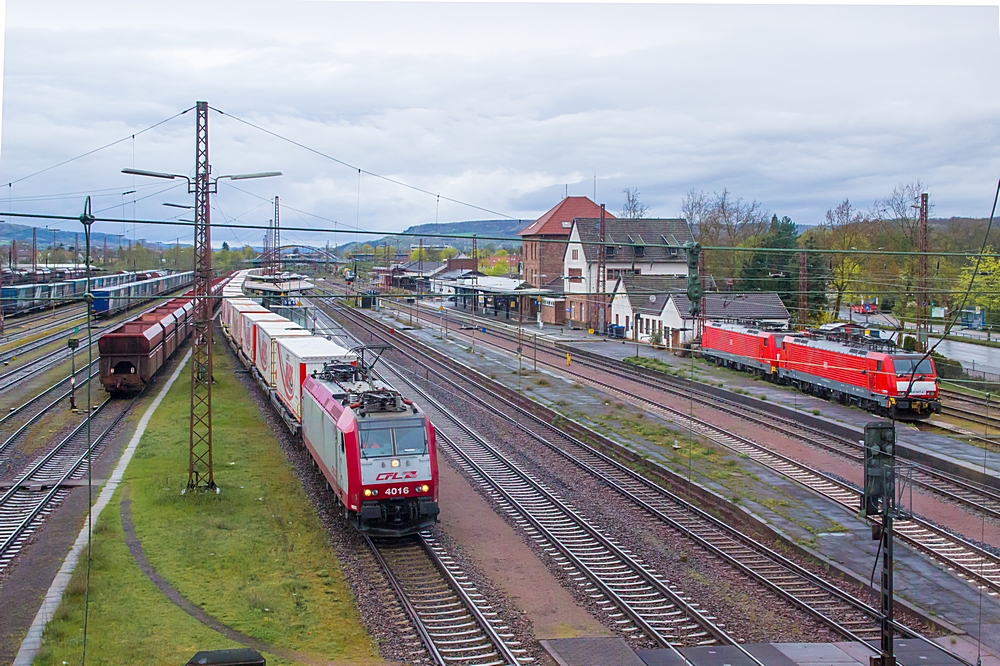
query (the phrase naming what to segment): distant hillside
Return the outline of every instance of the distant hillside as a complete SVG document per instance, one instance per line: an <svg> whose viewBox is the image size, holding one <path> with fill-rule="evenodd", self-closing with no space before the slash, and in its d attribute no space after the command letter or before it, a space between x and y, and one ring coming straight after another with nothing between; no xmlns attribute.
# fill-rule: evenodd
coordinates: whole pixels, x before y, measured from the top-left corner
<svg viewBox="0 0 1000 666"><path fill-rule="evenodd" d="M0 222L0 245L7 246L12 239L16 241L19 247L30 247L33 226ZM55 233L55 243L67 248L74 245L78 237L81 248L85 243L83 228L80 222L66 221L49 226L61 228ZM53 231L40 226L37 230L37 246L39 250L46 249L53 244ZM106 237L109 247L118 244L118 236L97 232L92 232L91 244L95 247L103 244ZM143 244L153 247L160 244L151 242Z"/></svg>
<svg viewBox="0 0 1000 666"><path fill-rule="evenodd" d="M530 220L474 220L470 221L443 223L426 223L409 227L402 232L408 234L428 234L422 238L425 245L448 244L463 252L470 252L472 244L471 238L474 234L480 237L510 239L505 241L487 240L479 241L483 247L491 245L495 247L519 247L520 243L516 235ZM338 246L338 253L350 252L360 245L368 244L373 246L388 243L394 246L398 244L401 250L408 249L411 244L419 244L421 237L387 235L381 238L371 238L358 243L354 242Z"/></svg>

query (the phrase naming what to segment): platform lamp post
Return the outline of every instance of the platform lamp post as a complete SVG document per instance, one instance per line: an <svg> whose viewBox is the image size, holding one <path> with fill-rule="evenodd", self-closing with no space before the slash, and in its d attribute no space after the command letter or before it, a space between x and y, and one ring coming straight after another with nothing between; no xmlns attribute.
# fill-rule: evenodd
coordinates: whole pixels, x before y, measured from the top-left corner
<svg viewBox="0 0 1000 666"><path fill-rule="evenodd" d="M208 106L206 102L198 102L196 128L196 162L194 180L186 175L127 168L121 171L125 174L172 180L180 178L187 182L188 193L194 195L194 322L192 360L189 453L189 480L185 490L219 490L214 481L212 449L212 346L211 257L210 214L209 195L217 192L218 180L243 180L279 176L281 171L226 175L212 178L208 155Z"/></svg>

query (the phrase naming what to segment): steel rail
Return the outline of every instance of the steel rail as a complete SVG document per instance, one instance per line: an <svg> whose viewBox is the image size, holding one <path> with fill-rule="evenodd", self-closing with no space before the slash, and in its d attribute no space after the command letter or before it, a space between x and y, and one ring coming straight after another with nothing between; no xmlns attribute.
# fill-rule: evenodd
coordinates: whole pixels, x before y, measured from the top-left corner
<svg viewBox="0 0 1000 666"><path fill-rule="evenodd" d="M45 327L41 330L66 326L66 328L52 333L19 346L0 353L0 363L5 363L16 357L30 352L45 346L55 341L73 335L72 327L67 321L61 321ZM31 334L40 332L36 330L26 331L21 337L26 337ZM74 318L69 321L76 321L85 318L85 314ZM11 342L16 342L17 339L0 342L0 344L8 344Z"/></svg>
<svg viewBox="0 0 1000 666"><path fill-rule="evenodd" d="M666 494L671 494L661 487L656 485L627 468L609 457L598 451L591 450L596 457L607 459L610 464L620 467L626 475L630 476L636 479L641 483L645 485L650 485L658 492ZM909 636L919 640L929 645L931 645L954 657L962 663L971 665L970 663L954 655L948 650L939 646L920 634L896 622L895 627L901 634ZM859 604L866 609L867 614L877 617L879 611L858 600L854 599L848 595L843 594L840 590L833 588L837 595L842 598L847 597L845 600ZM829 583L811 574L810 572L803 570L804 575L808 579L813 579L822 588L827 588L831 587ZM481 375L481 373L452 359L446 359L447 362L456 364L462 366L463 370L479 375ZM559 430L553 427L547 422L529 413L535 420L547 427L558 432ZM695 511L702 514L711 521L721 523L720 521L702 511L696 507L691 506ZM691 535L700 543L708 543L708 550L714 552L718 550L709 542L705 542L696 535ZM563 456L583 467L579 460L561 450ZM799 567L790 561L791 568L797 568ZM580 446L586 448L590 448L584 443L580 442ZM492 381L484 376L481 377L485 381ZM652 513L657 514L656 510L650 507ZM728 530L732 530L723 523L721 524ZM414 343L425 347L427 346L422 343ZM643 503L640 499L636 501L641 505ZM780 559L784 559L782 556L775 554ZM564 437L569 437L566 433L562 433ZM498 410L495 410L502 415L504 414ZM752 541L749 537L745 537L747 540ZM517 409L517 405L510 404ZM861 640L855 636L854 640ZM371 321L368 317L365 321ZM408 342L416 342L409 339ZM613 481L610 485L615 485ZM435 374L441 375L435 371ZM586 428L585 425L580 427ZM607 482L607 478L603 479ZM501 401L504 398L500 397ZM684 503L684 500L679 501ZM469 382L474 384L474 382Z"/></svg>
<svg viewBox="0 0 1000 666"><path fill-rule="evenodd" d="M8 413L0 418L0 427L8 420L19 414L26 409L45 396L71 380L72 376L68 376L59 381L55 384L36 395L21 405L15 408L11 408ZM81 367L76 374L86 372L87 367ZM60 400L70 394L69 391L60 396ZM96 377L98 373L91 373L90 378ZM91 363L92 366L100 361L96 360ZM2 450L3 446L0 446L0 450Z"/></svg>
<svg viewBox="0 0 1000 666"><path fill-rule="evenodd" d="M8 565L31 527L44 512L51 510L52 506L69 491L63 485L72 478L87 459L115 427L130 411L138 396L129 402L91 442L89 447L85 445L83 451L74 457L68 459L62 455L58 461L56 454L66 448L73 439L78 437L87 425L86 420L81 424L54 449L15 480L14 484L0 499L0 535L4 535L0 545L0 571ZM11 501L31 477L45 475L44 485L52 484L50 490L43 495L29 492L21 495L28 495L27 501L15 502ZM108 398L88 420L97 416L112 399ZM53 469L46 469L46 465L53 460Z"/></svg>
<svg viewBox="0 0 1000 666"><path fill-rule="evenodd" d="M30 418L16 430L5 440L0 445L0 453L2 453L16 441L29 427L35 423L45 415L57 404L71 393L72 389L61 394L52 402ZM93 372L89 378L91 379L97 376L99 372ZM48 389L44 394L52 390ZM38 396L32 399L33 402Z"/></svg>
<svg viewBox="0 0 1000 666"><path fill-rule="evenodd" d="M436 433L445 450L453 453L453 459L484 487L488 487L512 515L517 514L522 529L550 554L557 552L569 574L576 582L589 581L591 586L587 591L592 597L605 600L604 611L610 605L615 607L628 618L615 621L620 625L631 624L662 647L673 651L687 663L692 663L678 651L674 641L678 639L703 644L723 643L736 646L753 664L763 665L680 593L674 590L657 574L602 534L569 505L549 492L545 487L510 461L483 438L422 389L383 361L383 366L419 395L425 408L429 406L457 427L473 453L467 451L439 428ZM686 635L671 636L677 629L689 631Z"/></svg>
<svg viewBox="0 0 1000 666"><path fill-rule="evenodd" d="M836 436L790 418L755 409L748 405L724 399L688 386L688 382L675 384L667 377L653 371L629 368L623 363L617 363L586 350L561 346L562 350L572 352L577 363L597 370L608 371L624 379L639 378L654 384L655 388L681 397L693 399L700 404L744 419L761 426L787 434L789 428L796 430L806 443L849 459L859 464L863 461L861 445L853 440ZM908 463L914 470L912 484L1000 520L1000 492L920 463ZM585 376L542 358L538 362L586 381ZM489 326L493 335L513 341L513 334L495 326ZM611 390L626 391L617 387L607 385ZM507 349L494 344L498 348L509 353ZM552 348L560 349L557 342ZM436 316L434 312L425 314Z"/></svg>
<svg viewBox="0 0 1000 666"><path fill-rule="evenodd" d="M457 463L479 480L479 484L490 487L510 509L526 522L541 540L539 545L556 549L572 567L568 574L579 573L591 581L590 593L598 592L627 615L631 622L662 647L672 649L679 655L676 644L681 641L693 641L698 645L723 644L734 645L754 663L763 666L708 616L661 577L590 524L578 512L509 460L473 429L462 422L449 410L407 378L393 369L393 373L412 388L425 406L429 405L461 430L463 443L438 429L437 434ZM683 619L669 619L679 611ZM680 635L668 629L679 629L687 633Z"/></svg>
<svg viewBox="0 0 1000 666"><path fill-rule="evenodd" d="M486 616L486 612L474 598L475 588L467 589L456 577L464 575L446 561L434 539L427 531L403 540L384 541L365 535L366 540L421 639L430 657L436 665L466 664L470 666L516 666L533 662L535 658L516 655L515 651L526 654L526 650L512 648L508 642L513 634L500 635L507 628L498 620L494 624Z"/></svg>
<svg viewBox="0 0 1000 666"><path fill-rule="evenodd" d="M485 404L490 411L513 425L676 530L695 541L741 572L760 582L778 595L810 614L847 639L862 642L866 639L796 596L785 587L799 587L805 582L813 588L808 592L819 590L847 605L851 611L863 614L869 622L867 639L878 638L879 630L874 622L879 616L879 611L817 576L631 469L526 409L519 401L532 402L526 398L516 395L470 366L448 358L424 344L411 339L406 339L407 348L444 367L470 385L547 430L568 441L576 449L571 453L549 441L498 408ZM479 401L469 389L459 386L457 382L412 356L408 357L472 399ZM770 559L771 578L748 564L746 560L762 557ZM738 549L718 545L720 536L749 551L740 559ZM798 577L801 581L779 583L772 580L790 574ZM581 454L592 459L589 463L580 458ZM382 338L387 341L398 342L399 338ZM606 444L611 447L618 446L607 439ZM366 324L380 325L366 318ZM604 437L593 432L594 437ZM758 568L765 568L757 561Z"/></svg>

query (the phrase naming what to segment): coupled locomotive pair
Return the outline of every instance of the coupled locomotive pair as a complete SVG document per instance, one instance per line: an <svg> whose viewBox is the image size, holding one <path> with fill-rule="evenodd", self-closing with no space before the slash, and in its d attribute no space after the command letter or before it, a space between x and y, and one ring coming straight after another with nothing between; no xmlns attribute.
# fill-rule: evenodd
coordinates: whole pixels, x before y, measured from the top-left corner
<svg viewBox="0 0 1000 666"><path fill-rule="evenodd" d="M941 410L936 371L933 360L918 353L909 353L876 348L860 342L853 343L797 333L771 331L733 324L713 323L706 324L702 338L702 356L707 360L784 384L792 385L811 394L858 406L871 412L899 419L924 419Z"/></svg>

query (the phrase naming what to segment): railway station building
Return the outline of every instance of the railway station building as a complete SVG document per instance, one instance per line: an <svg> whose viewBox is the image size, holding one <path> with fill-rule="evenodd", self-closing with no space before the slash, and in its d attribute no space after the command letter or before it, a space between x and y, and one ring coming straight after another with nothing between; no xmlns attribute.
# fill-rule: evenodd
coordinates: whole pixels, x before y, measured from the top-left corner
<svg viewBox="0 0 1000 666"><path fill-rule="evenodd" d="M557 293L563 291L563 262L565 251L565 244L569 239L574 220L578 218L600 218L600 206L585 196L569 196L564 198L555 206L517 234L522 240L523 278L532 286L538 288L547 288ZM613 215L606 213L606 219L614 219Z"/></svg>
<svg viewBox="0 0 1000 666"><path fill-rule="evenodd" d="M695 240L689 226L684 219L660 218L656 219L606 219L604 242L606 274L604 288L604 294L612 294L619 278L630 276L645 276L678 277L687 275L686 256L682 246ZM594 297L600 290L598 270L601 244L600 219L578 218L572 224L563 259L564 292L567 300L566 306L569 322L584 327L600 328L599 312L595 312L608 297Z"/></svg>

